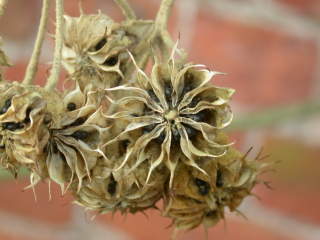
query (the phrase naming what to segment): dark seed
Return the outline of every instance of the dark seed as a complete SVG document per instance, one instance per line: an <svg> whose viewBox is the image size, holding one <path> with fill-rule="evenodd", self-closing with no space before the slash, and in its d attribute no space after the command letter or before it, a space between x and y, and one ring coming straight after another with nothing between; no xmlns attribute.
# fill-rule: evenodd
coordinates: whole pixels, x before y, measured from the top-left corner
<svg viewBox="0 0 320 240"><path fill-rule="evenodd" d="M184 87L181 94L181 97L183 97L186 93L190 92L193 88L193 86L189 83L185 82Z"/></svg>
<svg viewBox="0 0 320 240"><path fill-rule="evenodd" d="M194 97L189 105L190 108L193 108L202 100L198 97Z"/></svg>
<svg viewBox="0 0 320 240"><path fill-rule="evenodd" d="M159 137L156 138L155 141L160 144L162 144L165 139L165 135L164 131L162 131Z"/></svg>
<svg viewBox="0 0 320 240"><path fill-rule="evenodd" d="M110 195L114 195L116 193L117 183L112 175L111 174L109 185L108 183L107 190Z"/></svg>
<svg viewBox="0 0 320 240"><path fill-rule="evenodd" d="M31 108L27 108L26 114L26 118L24 119L24 123L26 123L26 124L30 122L31 121L30 118L30 114L32 110Z"/></svg>
<svg viewBox="0 0 320 240"><path fill-rule="evenodd" d="M18 129L20 129L24 127L23 124L22 124L18 122L19 123L11 122L7 122L2 124L3 129L10 130L10 131L14 131Z"/></svg>
<svg viewBox="0 0 320 240"><path fill-rule="evenodd" d="M67 104L67 107L68 111L72 111L76 109L77 107L75 103L71 102Z"/></svg>
<svg viewBox="0 0 320 240"><path fill-rule="evenodd" d="M195 184L196 184L198 188L199 194L204 196L208 194L210 190L210 185L206 182L198 178L195 179Z"/></svg>
<svg viewBox="0 0 320 240"><path fill-rule="evenodd" d="M217 170L216 181L216 186L219 187L223 187L223 179L221 170Z"/></svg>
<svg viewBox="0 0 320 240"><path fill-rule="evenodd" d="M152 131L155 127L156 125L155 124L151 124L151 125L144 126L143 129L143 133L148 133Z"/></svg>
<svg viewBox="0 0 320 240"><path fill-rule="evenodd" d="M86 118L82 117L81 117L77 119L71 124L68 126L78 126L82 124L86 121Z"/></svg>
<svg viewBox="0 0 320 240"><path fill-rule="evenodd" d="M180 135L177 129L173 128L172 131L172 138L174 143L176 143L180 142Z"/></svg>
<svg viewBox="0 0 320 240"><path fill-rule="evenodd" d="M107 42L108 41L104 38L102 38L96 45L94 49L96 50L94 51L97 51L104 47L104 46Z"/></svg>
<svg viewBox="0 0 320 240"><path fill-rule="evenodd" d="M89 135L89 133L85 131L81 130L77 130L79 131L74 132L71 136L76 139L79 140L85 140Z"/></svg>
<svg viewBox="0 0 320 240"><path fill-rule="evenodd" d="M152 89L150 89L147 91L149 95L152 100L158 103L159 101L158 97L156 95Z"/></svg>
<svg viewBox="0 0 320 240"><path fill-rule="evenodd" d="M118 61L118 57L116 56L112 56L108 58L107 58L103 64L103 65L112 66L116 65Z"/></svg>
<svg viewBox="0 0 320 240"><path fill-rule="evenodd" d="M171 85L170 83L166 83L165 86L165 95L167 102L171 102L171 100L172 90L173 90Z"/></svg>
<svg viewBox="0 0 320 240"><path fill-rule="evenodd" d="M186 131L189 138L190 139L191 139L197 135L197 130L196 130L193 128L187 125L184 125Z"/></svg>
<svg viewBox="0 0 320 240"><path fill-rule="evenodd" d="M213 210L214 211L211 211L207 212L206 216L209 217L211 217L217 214L217 212Z"/></svg>
<svg viewBox="0 0 320 240"><path fill-rule="evenodd" d="M7 99L4 104L0 111L0 115L1 115L7 112L11 105L11 99Z"/></svg>
<svg viewBox="0 0 320 240"><path fill-rule="evenodd" d="M126 150L130 143L131 142L127 139L122 141L121 142L122 147Z"/></svg>

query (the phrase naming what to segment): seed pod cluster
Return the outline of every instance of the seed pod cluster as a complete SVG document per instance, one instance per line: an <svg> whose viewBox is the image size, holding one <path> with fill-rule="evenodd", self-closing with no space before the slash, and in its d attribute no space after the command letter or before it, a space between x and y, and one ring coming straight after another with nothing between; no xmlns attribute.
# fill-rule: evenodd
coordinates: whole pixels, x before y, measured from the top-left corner
<svg viewBox="0 0 320 240"><path fill-rule="evenodd" d="M203 65L196 65L175 57L178 48L161 39L154 21L130 19L117 23L103 13L92 15L82 15L78 17L64 16L63 64L70 77L75 83L73 87L62 92L50 91L40 87L2 81L0 85L0 164L15 173L20 166L27 166L31 171L31 187L42 179L49 179L60 185L62 192L70 191L79 205L99 213L118 212L125 214L138 212L157 207L158 200L163 200L162 215L172 219L174 227L178 229L192 229L202 224L206 227L212 226L224 218L225 207L235 211L244 198L249 195L257 180L258 175L264 165L256 161L249 161L246 154L242 154L234 149L224 130L231 123L233 116L229 103L234 92L234 89L219 87L212 83L212 78L222 73L207 70ZM145 71L149 56L154 57L150 73ZM166 45L165 53L155 52ZM7 62L0 51L0 60L6 64ZM171 55L166 53L169 48L173 49Z"/></svg>

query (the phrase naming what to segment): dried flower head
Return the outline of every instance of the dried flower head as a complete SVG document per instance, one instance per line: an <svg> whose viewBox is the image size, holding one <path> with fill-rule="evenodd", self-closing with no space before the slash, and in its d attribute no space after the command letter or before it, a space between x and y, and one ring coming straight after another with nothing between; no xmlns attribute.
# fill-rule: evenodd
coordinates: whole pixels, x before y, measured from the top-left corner
<svg viewBox="0 0 320 240"><path fill-rule="evenodd" d="M139 41L150 28L152 22L148 21L134 20L117 23L104 14L99 13L95 15L82 15L78 18L65 16L65 33L63 53L63 63L68 72L79 82L81 89L90 88L88 85L101 88L118 86L124 79L125 71L125 64L128 58L127 49L131 49L138 44Z"/></svg>
<svg viewBox="0 0 320 240"><path fill-rule="evenodd" d="M229 125L232 119L232 114L228 102L235 90L218 87L210 83L212 77L220 73L202 69L200 65L174 63L173 57L166 63L155 63L149 78L142 70L138 69L137 76L137 83L133 86L120 86L106 90L112 92L122 92L124 97L120 98L115 101L120 109L107 117L126 122L124 129L119 135L105 144L106 146L117 141L121 141L130 135L136 138L133 144L129 146L125 159L119 169L132 159L136 160L135 168L146 159L141 156L149 155L150 166L148 175L150 178L152 170L164 163L171 172L171 184L177 164L181 161L204 172L197 164L197 159L204 157L217 157L225 154L228 144L221 144L220 130Z"/></svg>
<svg viewBox="0 0 320 240"><path fill-rule="evenodd" d="M178 229L185 229L190 230L202 224L207 228L212 226L219 222L219 220L224 218L224 213L226 206L232 211L236 211L238 207L245 197L251 194L251 190L258 181L257 176L260 172L263 166L260 162L246 159L247 155L242 154L232 148L231 147L224 156L213 159L204 159L200 165L209 174L206 175L196 169L183 165L179 165L173 183L173 187L167 190L165 201L165 205L163 214L173 220L174 226Z"/></svg>
<svg viewBox="0 0 320 240"><path fill-rule="evenodd" d="M99 157L104 156L99 146L103 141L104 132L107 123L102 115L103 107L103 100L98 91L84 94L77 85L75 89L67 93L63 99L63 111L60 113L59 118L51 122L50 127L50 139L47 147L48 155L46 162L50 178L59 184L64 192L65 183L69 186L74 180L78 185L79 190L84 178L90 178L90 171L96 164Z"/></svg>
<svg viewBox="0 0 320 240"><path fill-rule="evenodd" d="M53 106L47 102L56 100L59 96L56 92L52 91L51 93L46 92L40 87L25 85L15 82L2 84L0 88L1 95L0 104L0 121L1 129L0 131L2 155L1 161L4 166L10 169L15 173L17 168L22 165L29 167L33 172L39 176L46 177L45 156L44 149L48 141L50 135L48 129L49 108Z"/></svg>

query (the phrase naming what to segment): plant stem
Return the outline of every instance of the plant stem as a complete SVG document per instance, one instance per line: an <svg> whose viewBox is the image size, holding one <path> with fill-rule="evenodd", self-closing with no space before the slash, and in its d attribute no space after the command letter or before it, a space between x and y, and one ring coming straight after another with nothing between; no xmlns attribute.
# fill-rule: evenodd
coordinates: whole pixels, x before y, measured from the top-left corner
<svg viewBox="0 0 320 240"><path fill-rule="evenodd" d="M128 19L136 19L136 16L133 10L130 6L127 0L114 0L116 4L120 7L124 16Z"/></svg>
<svg viewBox="0 0 320 240"><path fill-rule="evenodd" d="M229 131L237 131L241 130L242 131L251 129L258 128L268 127L274 125L284 124L287 122L309 117L316 114L320 114L320 99L317 100L307 101L303 103L284 106L268 109L254 113L250 113L246 116L241 118L235 119L231 126L226 129Z"/></svg>
<svg viewBox="0 0 320 240"><path fill-rule="evenodd" d="M55 44L55 48L54 55L51 72L46 84L45 88L48 90L51 90L55 88L57 83L58 82L60 73L62 56L63 38L63 32L62 28L63 24L63 15L64 11L63 0L56 0L56 23Z"/></svg>
<svg viewBox="0 0 320 240"><path fill-rule="evenodd" d="M5 8L7 4L8 0L0 0L0 16L2 16L4 14Z"/></svg>
<svg viewBox="0 0 320 240"><path fill-rule="evenodd" d="M25 84L32 84L32 80L33 81L38 69L38 64L45 35L48 18L49 14L50 2L52 0L43 0L43 4L42 9L40 22L37 36L32 55L29 62L23 82Z"/></svg>
<svg viewBox="0 0 320 240"><path fill-rule="evenodd" d="M160 7L155 20L156 28L157 26L158 30L163 31L167 30L167 26L169 17L170 15L174 0L162 0Z"/></svg>

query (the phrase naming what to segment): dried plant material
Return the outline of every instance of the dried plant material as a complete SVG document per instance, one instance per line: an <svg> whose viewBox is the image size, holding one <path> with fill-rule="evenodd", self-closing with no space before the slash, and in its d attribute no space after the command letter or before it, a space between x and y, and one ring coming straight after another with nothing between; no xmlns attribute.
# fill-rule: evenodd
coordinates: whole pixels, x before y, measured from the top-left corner
<svg viewBox="0 0 320 240"><path fill-rule="evenodd" d="M1 164L15 173L18 167L22 165L29 168L40 176L46 177L46 170L45 161L46 155L44 150L49 139L48 120L49 115L48 111L54 112L54 109L47 109L53 106L46 103L60 96L54 92L48 93L39 87L25 85L14 82L14 83L1 84L0 90L2 97L0 100L0 122L1 128L0 132L2 153Z"/></svg>
<svg viewBox="0 0 320 240"><path fill-rule="evenodd" d="M0 64L1 68L3 66L7 67L11 66L11 65L8 58L2 49L1 50L2 44L2 39L0 36ZM3 81L2 74L1 70L0 73L0 82Z"/></svg>
<svg viewBox="0 0 320 240"><path fill-rule="evenodd" d="M63 57L63 64L69 73L79 84L82 90L86 89L112 87L116 86L125 80L128 81L128 79L124 79L125 71L125 64L128 60L127 49L131 49L139 43L141 39L150 28L153 22L138 20L128 20L121 23L117 23L104 14L99 13L95 15L82 15L78 18L65 16L65 21Z"/></svg>
<svg viewBox="0 0 320 240"><path fill-rule="evenodd" d="M97 162L97 159L104 155L100 149L105 129L107 123L102 115L103 106L102 101L102 96L98 91L85 94L77 86L73 91L69 92L64 96L63 101L64 110L55 121L52 121L50 128L51 135L47 149L48 155L46 162L50 178L61 186L63 192L66 184L70 185L75 180L78 185L78 189L80 189L82 182L85 177L90 177L90 172Z"/></svg>
<svg viewBox="0 0 320 240"><path fill-rule="evenodd" d="M123 97L115 100L115 104L119 107L118 111L107 117L117 120L128 121L125 129L117 136L105 144L106 146L127 137L129 134L137 136L136 141L128 149L125 159L119 168L123 167L132 158L136 159L135 168L144 161L139 155L150 155L150 164L148 176L150 177L153 170L164 163L170 171L171 175L170 185L172 180L176 166L181 161L204 172L197 164L197 159L201 157L216 157L224 155L229 144L221 144L219 139L221 130L230 124L233 115L228 104L234 90L226 88L220 88L210 83L212 77L220 73L205 70L199 65L175 63L172 56L167 63L155 63L149 78L141 69L137 69L137 82L132 86L123 86L107 89L108 92L121 92Z"/></svg>
<svg viewBox="0 0 320 240"><path fill-rule="evenodd" d="M246 155L240 153L231 147L224 156L213 159L204 158L200 165L209 175L204 174L196 169L180 164L177 169L173 183L173 187L166 192L165 203L163 215L171 218L173 222L174 227L178 229L190 230L202 224L207 228L214 225L224 218L224 213L226 206L232 211L236 211L238 207L245 197L251 194L252 189L258 181L257 177L264 166L264 164L255 160L248 160Z"/></svg>

